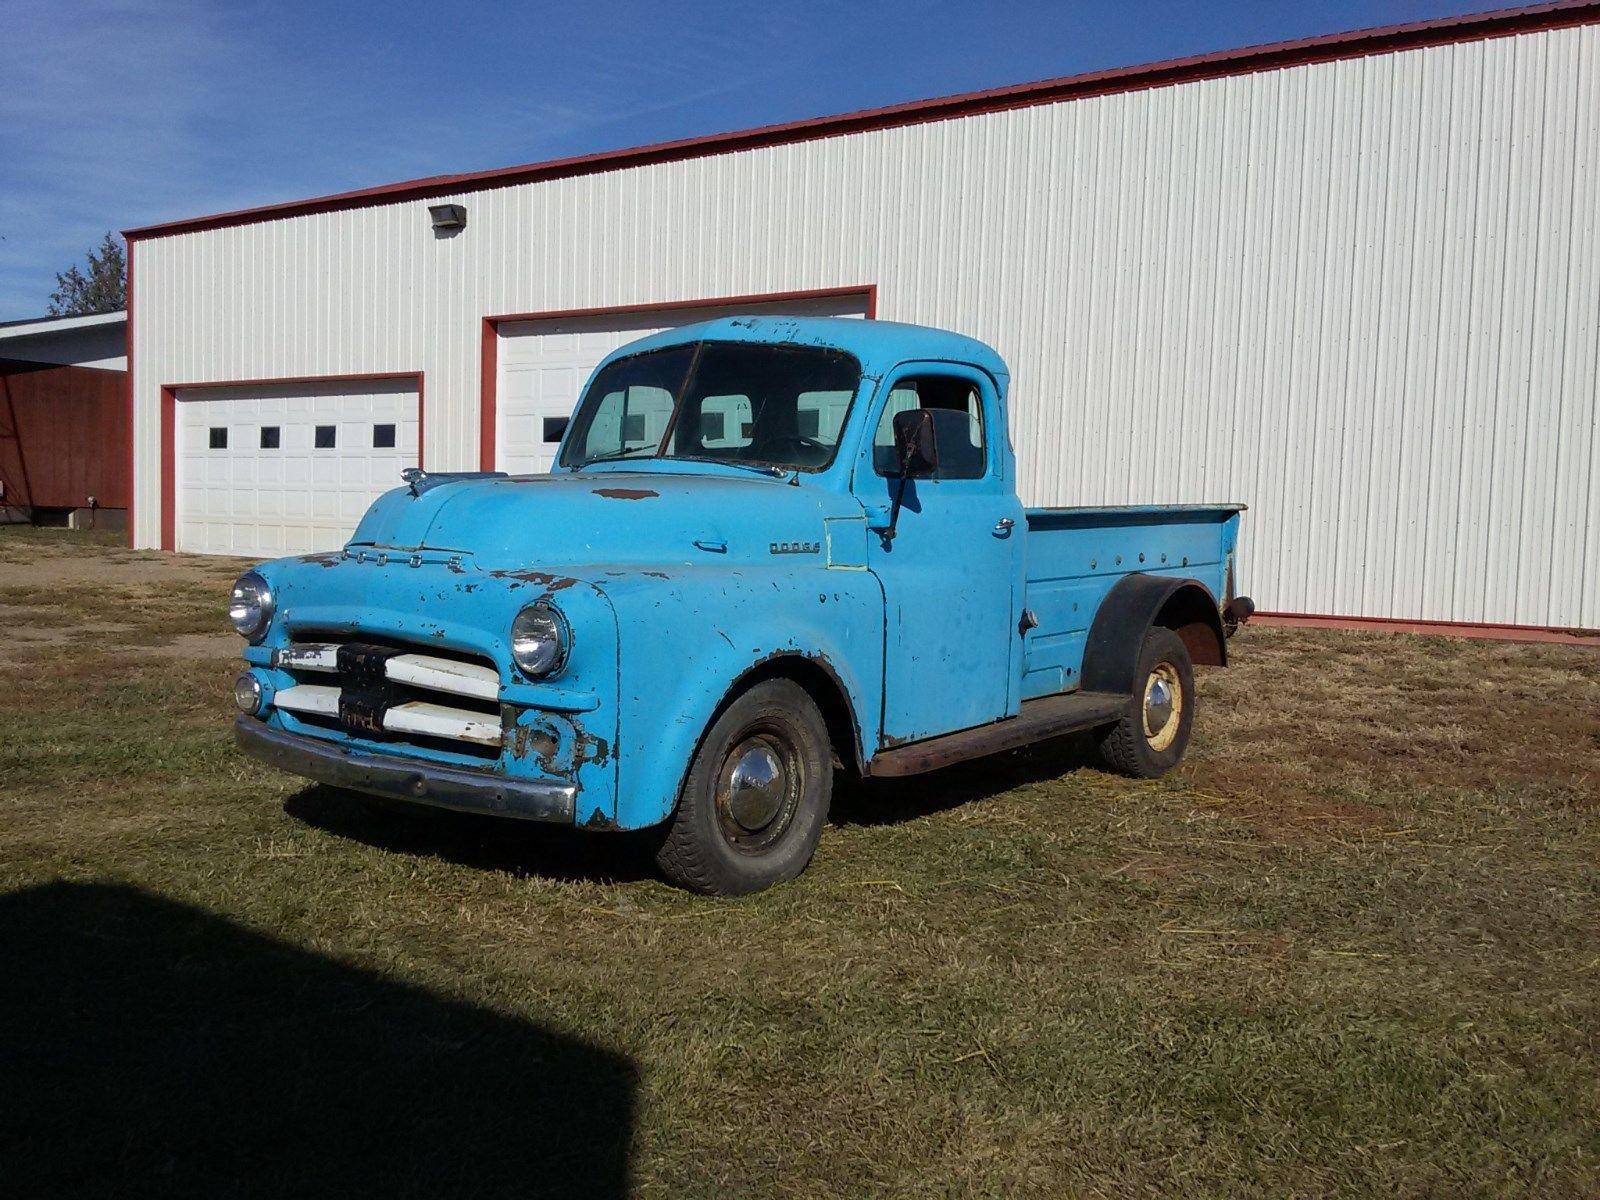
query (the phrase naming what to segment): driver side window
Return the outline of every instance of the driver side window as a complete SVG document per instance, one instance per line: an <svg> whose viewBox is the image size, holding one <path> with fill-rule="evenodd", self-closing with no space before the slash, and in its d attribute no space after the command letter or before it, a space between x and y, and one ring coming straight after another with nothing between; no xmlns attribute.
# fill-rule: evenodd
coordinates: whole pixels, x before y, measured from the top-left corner
<svg viewBox="0 0 1600 1200"><path fill-rule="evenodd" d="M967 380L948 376L927 375L903 378L893 386L874 437L873 456L876 474L890 478L898 474L894 443L893 417L900 412L921 408L933 411L939 464L933 479L980 479L986 474L986 460L982 400L977 387Z"/></svg>

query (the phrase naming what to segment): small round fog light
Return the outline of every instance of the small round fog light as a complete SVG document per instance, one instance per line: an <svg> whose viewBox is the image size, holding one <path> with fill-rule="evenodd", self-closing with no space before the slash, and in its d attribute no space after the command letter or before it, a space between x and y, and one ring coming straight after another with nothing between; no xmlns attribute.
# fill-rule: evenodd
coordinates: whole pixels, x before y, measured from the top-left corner
<svg viewBox="0 0 1600 1200"><path fill-rule="evenodd" d="M234 685L234 699L237 707L241 712L251 715L258 713L262 705L263 691L260 681L250 672L239 676Z"/></svg>

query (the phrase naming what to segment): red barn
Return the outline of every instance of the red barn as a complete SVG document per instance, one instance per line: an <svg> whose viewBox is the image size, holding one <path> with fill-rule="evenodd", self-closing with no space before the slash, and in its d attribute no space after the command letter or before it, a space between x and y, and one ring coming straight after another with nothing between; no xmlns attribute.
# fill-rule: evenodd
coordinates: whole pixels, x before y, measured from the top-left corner
<svg viewBox="0 0 1600 1200"><path fill-rule="evenodd" d="M76 527L125 528L129 501L129 433L126 385L126 313L117 312L91 316L34 319L0 324L0 523L70 524Z"/></svg>

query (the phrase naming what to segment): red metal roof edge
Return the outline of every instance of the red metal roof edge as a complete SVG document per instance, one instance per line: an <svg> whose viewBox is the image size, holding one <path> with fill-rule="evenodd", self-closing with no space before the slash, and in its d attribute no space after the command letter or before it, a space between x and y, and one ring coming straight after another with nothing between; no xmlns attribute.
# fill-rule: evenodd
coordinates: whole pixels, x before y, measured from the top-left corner
<svg viewBox="0 0 1600 1200"><path fill-rule="evenodd" d="M123 231L130 241L298 216L450 195L812 140L997 111L1315 63L1555 29L1600 22L1600 0L1559 0L1549 3L1320 36L1087 73L840 114L490 170L428 177L324 196L154 224Z"/></svg>

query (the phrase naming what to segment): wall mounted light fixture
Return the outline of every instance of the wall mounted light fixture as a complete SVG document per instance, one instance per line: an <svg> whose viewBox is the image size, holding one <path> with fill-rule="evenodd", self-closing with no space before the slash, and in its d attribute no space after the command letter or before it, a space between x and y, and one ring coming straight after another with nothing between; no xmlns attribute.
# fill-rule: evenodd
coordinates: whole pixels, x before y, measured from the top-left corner
<svg viewBox="0 0 1600 1200"><path fill-rule="evenodd" d="M440 204L429 206L429 211L432 227L436 231L460 230L466 226L466 208L460 204Z"/></svg>

